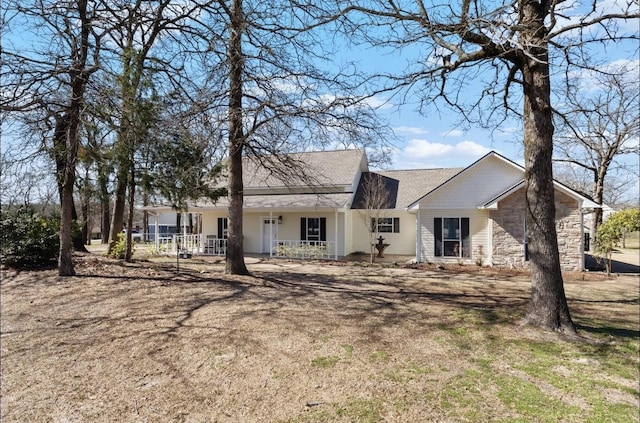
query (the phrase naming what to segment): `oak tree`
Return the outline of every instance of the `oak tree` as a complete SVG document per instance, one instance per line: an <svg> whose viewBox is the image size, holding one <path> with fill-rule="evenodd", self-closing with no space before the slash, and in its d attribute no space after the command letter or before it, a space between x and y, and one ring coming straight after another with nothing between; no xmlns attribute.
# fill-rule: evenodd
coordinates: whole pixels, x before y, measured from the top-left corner
<svg viewBox="0 0 640 423"><path fill-rule="evenodd" d="M563 181L584 195L591 197L596 203L614 206L623 199L618 196L627 191L626 186L632 185L639 178L637 157L640 153L640 94L638 90L638 63L624 62L623 64L602 69L598 72L588 72L575 84L569 86L562 103L557 106L556 111L558 134L555 138L555 149L554 162L564 176ZM591 234L595 237L597 229L603 220L602 208L596 208L591 223Z"/></svg>
<svg viewBox="0 0 640 423"><path fill-rule="evenodd" d="M219 0L208 7L209 26L210 45L207 51L213 61L211 68L211 79L219 82L225 88L210 96L219 99L225 110L217 113L225 119L223 127L228 141L228 179L229 221L226 272L234 274L249 274L244 261L243 240L243 158L253 160L286 180L292 174L304 177L304 164L294 161L287 153L302 151L311 147L372 147L373 152L386 152L382 135L384 129L359 91L362 83L357 71L350 69L323 69L317 64L330 62L333 56L320 25L320 5L283 0L266 3L253 0Z"/></svg>
<svg viewBox="0 0 640 423"><path fill-rule="evenodd" d="M51 131L54 139L57 168L57 180L60 187L61 214L60 223L60 245L58 261L58 273L62 276L75 275L72 259L72 228L74 204L73 194L76 175L76 164L80 142L79 137L86 89L90 78L99 68L99 57L102 34L95 24L96 11L99 7L95 1L36 1L4 2L3 31L23 31L27 28L33 29L31 36L38 41L29 46L25 40L4 44L1 74L3 82L2 111L32 115L41 122L50 119L52 115L59 117Z"/></svg>
<svg viewBox="0 0 640 423"><path fill-rule="evenodd" d="M525 169L526 221L531 268L531 296L524 322L554 330L575 333L564 291L556 232L552 160L554 127L551 97L553 76L570 78L569 68L591 66L594 45L615 40L638 40L637 28L625 28L623 24L638 17L638 6L632 2L617 5L618 10L607 10L602 3L593 3L592 7L575 8L573 3L539 0L488 1L482 0L443 1L405 0L353 1L337 2L333 17L327 14L327 19L337 19L351 38L380 48L413 49L414 57L405 73L390 73L380 82L379 91L403 91L418 96L423 112L437 101L442 101L471 123L497 124L514 114L522 119ZM479 96L467 103L474 85L478 87Z"/></svg>

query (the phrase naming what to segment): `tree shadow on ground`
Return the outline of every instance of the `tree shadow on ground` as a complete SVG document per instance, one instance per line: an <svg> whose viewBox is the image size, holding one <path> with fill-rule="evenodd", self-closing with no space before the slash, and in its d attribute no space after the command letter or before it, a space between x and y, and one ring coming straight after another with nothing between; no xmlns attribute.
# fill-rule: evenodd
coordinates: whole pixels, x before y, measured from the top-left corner
<svg viewBox="0 0 640 423"><path fill-rule="evenodd" d="M611 260L611 273L620 274L640 274L640 265L631 263L621 262L623 261ZM605 263L603 259L590 254L585 254L585 269L592 271L606 271Z"/></svg>
<svg viewBox="0 0 640 423"><path fill-rule="evenodd" d="M636 339L640 339L640 331L638 330L623 328L608 326L596 327L583 324L576 324L576 329L580 332L585 332L583 333L602 335L610 337L621 338L628 338L629 340Z"/></svg>

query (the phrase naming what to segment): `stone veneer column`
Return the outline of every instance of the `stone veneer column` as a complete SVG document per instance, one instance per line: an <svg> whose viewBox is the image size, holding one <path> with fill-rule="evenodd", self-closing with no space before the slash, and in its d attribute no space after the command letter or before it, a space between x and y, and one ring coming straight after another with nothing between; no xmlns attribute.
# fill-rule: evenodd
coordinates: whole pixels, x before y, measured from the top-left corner
<svg viewBox="0 0 640 423"><path fill-rule="evenodd" d="M516 267L528 267L524 252L524 228L525 200L524 189L520 189L498 203L498 209L491 211L493 239L493 264L497 266ZM556 190L555 194L556 214L556 226L561 266L563 270L580 270L581 262L581 245L580 214L577 201Z"/></svg>

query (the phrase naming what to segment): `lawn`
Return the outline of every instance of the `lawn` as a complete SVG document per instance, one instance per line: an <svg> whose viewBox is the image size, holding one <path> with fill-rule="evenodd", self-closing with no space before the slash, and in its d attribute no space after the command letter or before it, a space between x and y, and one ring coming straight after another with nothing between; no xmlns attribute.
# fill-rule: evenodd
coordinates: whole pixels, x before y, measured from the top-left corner
<svg viewBox="0 0 640 423"><path fill-rule="evenodd" d="M156 259L125 264L92 254L77 256L77 277L59 278L55 270L3 271L1 290L1 422L426 422L441 421L622 422L639 421L639 293L637 276L611 277L591 273L567 275L565 286L573 318L584 340L574 340L518 324L526 310L530 284L526 276L471 267L454 271L365 266L341 263L310 263L252 260L248 267L255 277L224 276L222 263L199 259L183 260L178 275L172 262Z"/></svg>
<svg viewBox="0 0 640 423"><path fill-rule="evenodd" d="M639 249L640 247L640 232L636 231L631 233L626 234L625 239L625 247L631 249Z"/></svg>

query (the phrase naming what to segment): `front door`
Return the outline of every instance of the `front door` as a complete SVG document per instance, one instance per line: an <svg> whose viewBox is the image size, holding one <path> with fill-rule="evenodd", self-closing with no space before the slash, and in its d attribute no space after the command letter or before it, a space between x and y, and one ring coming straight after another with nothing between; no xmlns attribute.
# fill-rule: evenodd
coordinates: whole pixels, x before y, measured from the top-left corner
<svg viewBox="0 0 640 423"><path fill-rule="evenodd" d="M263 218L261 219L262 225L262 244L261 253L270 253L271 249L271 240L277 240L277 219Z"/></svg>

